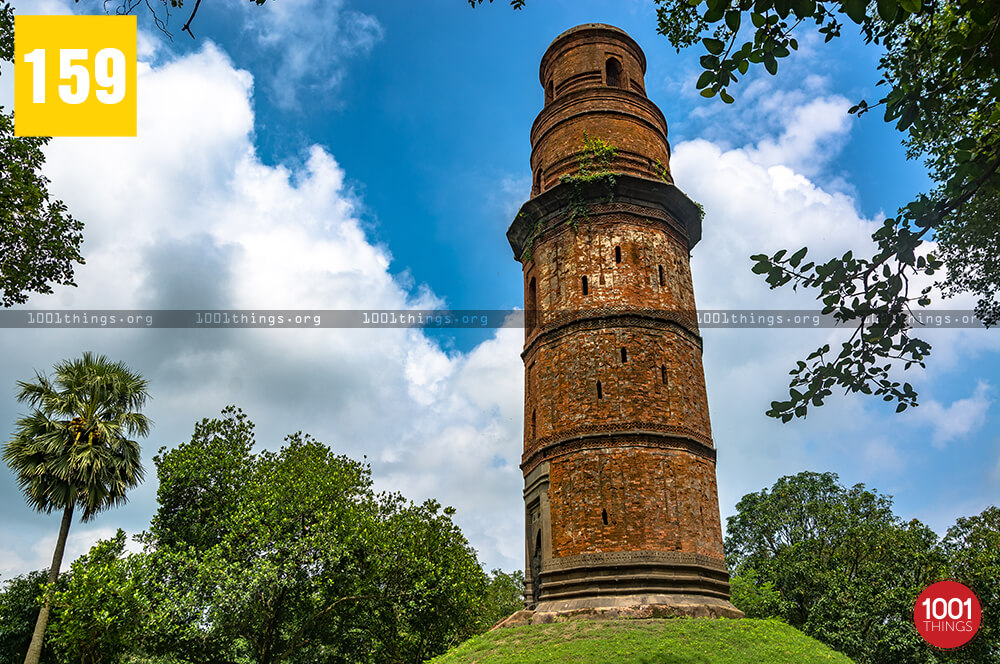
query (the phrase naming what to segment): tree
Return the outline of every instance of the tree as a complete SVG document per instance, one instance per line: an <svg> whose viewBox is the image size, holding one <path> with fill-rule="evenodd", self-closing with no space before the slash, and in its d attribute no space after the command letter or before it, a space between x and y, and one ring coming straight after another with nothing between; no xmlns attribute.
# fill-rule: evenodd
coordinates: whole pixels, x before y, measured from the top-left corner
<svg viewBox="0 0 1000 664"><path fill-rule="evenodd" d="M488 583L471 547L452 520L453 510L432 501L414 505L397 494L375 494L368 465L333 453L327 446L299 432L287 437L281 450L254 452L253 424L241 410L229 406L219 418L199 422L190 441L155 456L159 480L159 508L144 539L147 545L143 590L148 593L150 610L141 648L153 654L178 656L193 662L229 662L247 660L264 664L287 661L418 663L441 652L450 645L481 630Z"/></svg>
<svg viewBox="0 0 1000 664"><path fill-rule="evenodd" d="M87 352L82 358L57 363L52 379L38 372L33 382L18 381L18 400L32 408L31 413L17 420L12 438L3 445L2 457L14 473L29 504L38 511L62 510L62 519L48 579L49 584L24 664L38 664L43 638L51 609L53 588L58 576L66 540L76 505L82 509L82 521L89 521L101 511L125 503L127 491L141 483L143 476L139 444L129 436L147 436L151 422L140 412L147 398L147 382L123 363L113 363L104 356Z"/></svg>
<svg viewBox="0 0 1000 664"><path fill-rule="evenodd" d="M0 664L21 664L30 643L33 630L38 614L38 600L42 595L48 574L44 569L15 577L6 581L0 591ZM50 647L47 643L44 652L46 656L50 654ZM60 578L59 584L63 584L64 578Z"/></svg>
<svg viewBox="0 0 1000 664"><path fill-rule="evenodd" d="M524 576L522 570L516 570L510 574L498 569L494 569L490 574L488 585L485 609L483 613L483 630L491 627L519 610L524 609Z"/></svg>
<svg viewBox="0 0 1000 664"><path fill-rule="evenodd" d="M54 592L52 602L55 617L49 628L51 646L63 661L84 664L111 664L121 661L136 641L145 611L137 585L138 577L131 568L131 561L124 557L125 533L120 528L114 538L100 541L85 555L73 562L64 588Z"/></svg>
<svg viewBox="0 0 1000 664"><path fill-rule="evenodd" d="M737 505L737 513L727 520L726 559L734 579L733 602L754 617L778 617L863 664L895 664L899 662L931 661L932 651L912 628L912 612L916 597L923 588L946 573L946 557L934 532L918 521L904 523L892 513L892 500L859 484L848 489L839 484L836 474L804 472L780 478L770 490L747 494Z"/></svg>
<svg viewBox="0 0 1000 664"><path fill-rule="evenodd" d="M763 275L772 289L786 285L812 291L824 310L854 332L838 349L822 346L792 369L788 400L774 400L767 414L784 422L807 415L810 407L820 407L835 389L877 396L897 404L897 413L917 404L917 393L910 385L893 379L896 370L923 364L932 347L912 334L911 307L929 305L931 288L917 289L912 282L916 276L937 274L943 266L947 275L938 283L946 297L968 292L978 297L976 314L987 327L1000 321L1000 226L997 222L1000 194L1000 0L655 0L659 30L678 50L701 43L706 52L699 61L704 70L696 83L703 95L732 103L731 86L753 66L762 65L769 74L776 74L779 60L798 50L797 34L812 24L827 42L840 35L845 23L857 24L865 40L885 47L878 67L887 93L876 104L861 100L850 111L859 115L884 105L884 118L904 133L909 158L925 158L936 186L933 191L918 195L872 235L874 246L871 258L855 257L851 252L823 261L806 261L807 248L752 256L754 273ZM921 244L933 235L938 244L938 258ZM515 10L523 7L526 0L511 0ZM468 0L474 7L484 0Z"/></svg>
<svg viewBox="0 0 1000 664"><path fill-rule="evenodd" d="M50 181L40 174L45 159L41 148L51 139L43 137L14 137L13 115L5 112L0 105L0 303L4 307L26 302L30 293L52 293L51 284L73 285L73 263L84 264L80 251L83 224L69 215L63 201L51 200L47 188ZM1 2L0 7L0 61L14 62L14 25L13 8L9 2Z"/></svg>
<svg viewBox="0 0 1000 664"><path fill-rule="evenodd" d="M948 661L962 662L969 664L1000 664L1000 507L990 506L977 516L959 518L954 526L948 530L943 542L943 547L948 554L951 576L972 588L982 604L982 622L979 634L970 644L950 656Z"/></svg>
<svg viewBox="0 0 1000 664"><path fill-rule="evenodd" d="M158 29L168 37L172 39L172 35L168 30L171 13L170 9L180 9L184 7L184 0L159 0L163 7L162 13L153 7L150 0L106 0L104 4L106 13L120 15L127 15L144 6L150 13ZM193 0L193 6L181 31L186 32L192 39L196 38L191 28L201 4L201 0ZM250 0L259 6L265 4L266 0ZM192 6L190 0L188 6ZM79 4L79 0L75 0Z"/></svg>

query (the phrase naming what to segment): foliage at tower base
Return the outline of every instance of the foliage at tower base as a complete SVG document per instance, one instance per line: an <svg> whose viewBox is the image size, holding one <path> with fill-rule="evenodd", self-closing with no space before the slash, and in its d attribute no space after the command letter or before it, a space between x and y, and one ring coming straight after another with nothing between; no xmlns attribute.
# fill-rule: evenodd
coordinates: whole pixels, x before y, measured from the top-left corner
<svg viewBox="0 0 1000 664"><path fill-rule="evenodd" d="M227 408L220 419L202 420L190 441L155 457L159 478L159 509L145 538L149 553L145 572L151 615L142 644L152 653L170 654L192 662L369 662L388 663L421 662L484 628L489 582L472 549L451 518L455 511L432 500L417 505L396 494L374 494L369 466L331 452L327 446L299 433L288 436L282 450L253 453L253 424L237 409Z"/></svg>
<svg viewBox="0 0 1000 664"><path fill-rule="evenodd" d="M916 519L905 523L892 513L892 499L859 485L845 489L834 474L805 472L779 479L771 489L745 495L737 505L737 514L727 519L726 560L732 572L732 601L751 618L777 617L842 652L860 664L879 664L957 662L999 664L1000 656L1000 509L991 506L980 516L960 520L940 542L935 533ZM930 583L950 576L971 586L982 602L984 619L978 638L962 649L951 653L933 649L922 640L913 627L913 608L918 594Z"/></svg>
<svg viewBox="0 0 1000 664"><path fill-rule="evenodd" d="M418 664L494 624L522 606L520 576L494 572L491 578L483 572L471 547L452 520L453 511L432 500L417 505L396 494L375 494L368 465L332 453L327 446L299 433L290 435L281 450L254 452L253 424L236 408L227 408L220 418L198 422L191 440L156 456L159 508L148 531L142 535L145 551L126 555L124 533L96 545L88 555L77 560L54 593L50 652L43 663L131 664L320 662ZM31 636L0 630L21 653L10 653L10 661L20 664L24 650L17 645ZM27 599L36 615L39 589L17 587L18 596ZM16 614L7 612L12 584L0 596L0 624Z"/></svg>

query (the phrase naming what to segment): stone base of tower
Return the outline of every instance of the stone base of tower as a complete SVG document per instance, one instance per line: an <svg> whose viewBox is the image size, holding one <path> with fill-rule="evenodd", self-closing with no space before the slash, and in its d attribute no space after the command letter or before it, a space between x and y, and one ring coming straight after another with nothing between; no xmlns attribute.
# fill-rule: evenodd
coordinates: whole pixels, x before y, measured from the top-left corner
<svg viewBox="0 0 1000 664"><path fill-rule="evenodd" d="M540 603L535 609L518 611L496 625L493 629L578 620L656 619L677 617L742 619L745 615L727 600L699 595L624 595L545 602Z"/></svg>

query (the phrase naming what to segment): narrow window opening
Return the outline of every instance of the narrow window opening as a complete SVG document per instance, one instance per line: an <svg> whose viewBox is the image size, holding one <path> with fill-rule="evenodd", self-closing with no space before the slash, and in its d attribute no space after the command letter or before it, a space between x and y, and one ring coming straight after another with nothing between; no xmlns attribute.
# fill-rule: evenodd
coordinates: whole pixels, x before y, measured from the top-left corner
<svg viewBox="0 0 1000 664"><path fill-rule="evenodd" d="M542 173L540 168L535 171L534 190L536 195L541 193L541 179Z"/></svg>
<svg viewBox="0 0 1000 664"><path fill-rule="evenodd" d="M606 62L606 82L608 86L615 87L621 87L622 79L622 64L615 58L609 58Z"/></svg>
<svg viewBox="0 0 1000 664"><path fill-rule="evenodd" d="M665 282L664 271L663 266L659 264L658 268L659 278L659 286L663 286Z"/></svg>
<svg viewBox="0 0 1000 664"><path fill-rule="evenodd" d="M534 277L532 277L529 283L526 305L526 323L527 333L530 334L536 324L536 281Z"/></svg>
<svg viewBox="0 0 1000 664"><path fill-rule="evenodd" d="M597 381L596 387L597 393L597 398L599 399L603 399L602 385L600 381Z"/></svg>
<svg viewBox="0 0 1000 664"><path fill-rule="evenodd" d="M609 523L608 514L606 509L602 509L602 520L604 525L608 525Z"/></svg>
<svg viewBox="0 0 1000 664"><path fill-rule="evenodd" d="M667 369L665 365L661 365L661 381L665 386L668 382Z"/></svg>
<svg viewBox="0 0 1000 664"><path fill-rule="evenodd" d="M588 285L588 281L586 276L582 276L582 291L583 295L588 295L589 293Z"/></svg>
<svg viewBox="0 0 1000 664"><path fill-rule="evenodd" d="M615 262L619 264L622 262L622 256L621 247L616 245L615 250Z"/></svg>
<svg viewBox="0 0 1000 664"><path fill-rule="evenodd" d="M550 79L547 84L545 90L545 103L547 104L551 102L554 98L554 85L552 79Z"/></svg>
<svg viewBox="0 0 1000 664"><path fill-rule="evenodd" d="M621 349L621 359L622 363L624 363L628 361L627 350L627 348L623 347Z"/></svg>
<svg viewBox="0 0 1000 664"><path fill-rule="evenodd" d="M537 411L533 410L531 418L531 434L532 438L536 438L536 412Z"/></svg>

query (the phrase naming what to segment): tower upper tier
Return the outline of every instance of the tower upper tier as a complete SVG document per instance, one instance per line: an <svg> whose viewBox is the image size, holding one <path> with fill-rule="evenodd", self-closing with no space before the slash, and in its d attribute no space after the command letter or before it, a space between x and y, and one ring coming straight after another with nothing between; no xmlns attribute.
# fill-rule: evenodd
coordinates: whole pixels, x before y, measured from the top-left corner
<svg viewBox="0 0 1000 664"><path fill-rule="evenodd" d="M533 185L532 196L536 196L559 183L560 177L577 172L585 137L601 139L617 148L617 157L613 165L615 171L640 177L671 182L666 120L660 109L647 98L644 85L646 58L637 43L623 31L611 25L592 23L571 28L557 37L543 55L540 66L540 81L545 92L545 105L533 124L531 132Z"/></svg>

